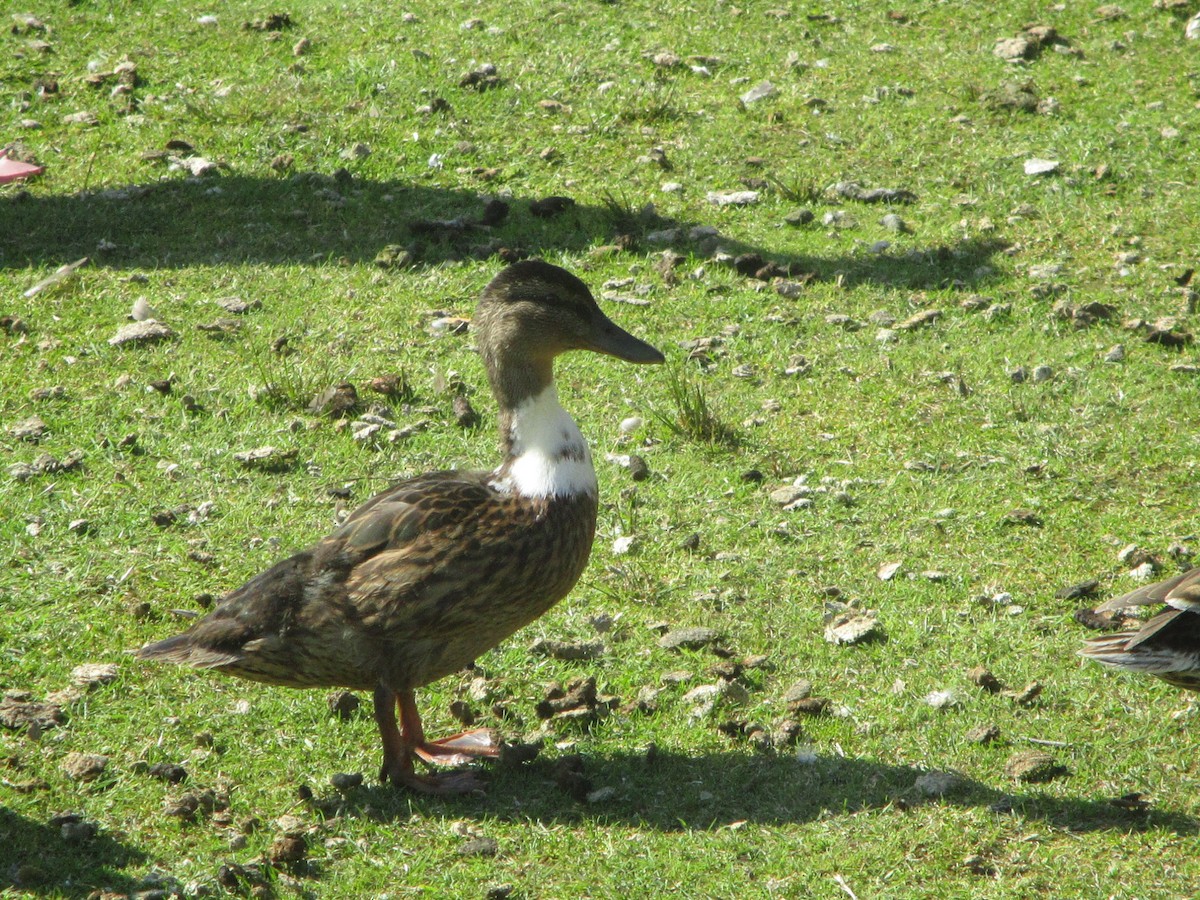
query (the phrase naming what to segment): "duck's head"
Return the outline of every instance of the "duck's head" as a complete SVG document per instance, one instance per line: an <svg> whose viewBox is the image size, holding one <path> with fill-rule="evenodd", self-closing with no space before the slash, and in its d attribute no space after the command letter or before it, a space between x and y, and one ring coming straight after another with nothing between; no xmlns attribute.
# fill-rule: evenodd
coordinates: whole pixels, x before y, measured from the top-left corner
<svg viewBox="0 0 1200 900"><path fill-rule="evenodd" d="M530 260L517 263L501 271L484 289L473 322L477 344L494 388L503 403L538 394L552 379L553 357L570 350L589 350L636 363L664 363L664 357L658 350L623 330L605 315L584 283L566 270L542 261Z"/></svg>

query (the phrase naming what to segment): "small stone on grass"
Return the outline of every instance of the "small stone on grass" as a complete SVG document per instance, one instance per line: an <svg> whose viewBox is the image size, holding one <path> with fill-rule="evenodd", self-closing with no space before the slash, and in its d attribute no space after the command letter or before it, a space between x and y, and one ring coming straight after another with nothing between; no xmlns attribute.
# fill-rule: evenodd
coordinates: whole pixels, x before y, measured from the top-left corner
<svg viewBox="0 0 1200 900"><path fill-rule="evenodd" d="M671 630L665 634L659 639L658 644L661 648L670 650L693 649L699 649L716 643L719 639L719 633L713 629L705 627L685 627Z"/></svg>
<svg viewBox="0 0 1200 900"><path fill-rule="evenodd" d="M981 688L989 693L999 693L1003 688L1002 684L991 671L981 665L970 670L967 674L972 683Z"/></svg>
<svg viewBox="0 0 1200 900"><path fill-rule="evenodd" d="M964 783L964 779L955 773L942 771L932 771L919 776L914 783L914 789L920 794L927 797L942 797L959 789Z"/></svg>
<svg viewBox="0 0 1200 900"><path fill-rule="evenodd" d="M109 762L109 758L105 755L76 752L70 752L64 759L61 766L66 776L75 781L88 782L98 779L104 772Z"/></svg>
<svg viewBox="0 0 1200 900"><path fill-rule="evenodd" d="M873 611L863 612L847 611L835 615L827 621L824 634L827 641L836 644L853 644L882 636L882 630Z"/></svg>
<svg viewBox="0 0 1200 900"><path fill-rule="evenodd" d="M106 663L90 663L77 666L71 671L71 680L80 686L91 687L110 683L116 680L119 674L119 668L116 664Z"/></svg>
<svg viewBox="0 0 1200 900"><path fill-rule="evenodd" d="M573 661L598 659L604 655L605 647L601 641L585 642L570 642L544 638L539 638L530 647L530 652L536 655L545 656L555 659Z"/></svg>
<svg viewBox="0 0 1200 900"><path fill-rule="evenodd" d="M1068 774L1067 768L1057 762L1051 754L1040 750L1027 750L1014 753L1005 764L1005 772L1012 779L1026 783L1043 783Z"/></svg>
<svg viewBox="0 0 1200 900"><path fill-rule="evenodd" d="M973 743L986 744L991 743L998 739L1001 733L999 728L993 724L982 724L971 729L966 733L965 739Z"/></svg>
<svg viewBox="0 0 1200 900"><path fill-rule="evenodd" d="M279 471L291 468L298 456L298 451L294 449L284 449L271 446L266 446L233 454L233 458L247 468L265 471Z"/></svg>
<svg viewBox="0 0 1200 900"><path fill-rule="evenodd" d="M1018 705L1025 706L1031 706L1043 690L1043 685L1036 680L1031 682L1019 691L1003 691L1002 695L1015 701Z"/></svg>
<svg viewBox="0 0 1200 900"><path fill-rule="evenodd" d="M115 335L107 341L111 346L119 346L132 343L137 344L151 343L174 337L174 331L168 326L153 319L149 319L142 321L134 322L120 328Z"/></svg>

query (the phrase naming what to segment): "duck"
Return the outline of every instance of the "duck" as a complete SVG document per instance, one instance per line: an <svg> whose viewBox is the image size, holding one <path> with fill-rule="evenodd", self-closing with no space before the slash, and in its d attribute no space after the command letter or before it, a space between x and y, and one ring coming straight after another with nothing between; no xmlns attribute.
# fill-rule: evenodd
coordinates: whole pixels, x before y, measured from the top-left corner
<svg viewBox="0 0 1200 900"><path fill-rule="evenodd" d="M1172 578L1143 587L1101 604L1095 612L1110 612L1137 606L1163 604L1164 608L1153 615L1137 628L1088 638L1079 655L1110 667L1154 675L1174 686L1200 692L1200 567L1195 567Z"/></svg>
<svg viewBox="0 0 1200 900"><path fill-rule="evenodd" d="M497 408L502 460L490 471L440 470L405 479L367 500L325 537L232 590L186 632L142 646L136 657L211 670L261 683L297 688L334 687L370 692L384 755L379 780L433 795L476 792L483 784L472 768L419 775L414 762L453 767L499 755L500 744L491 729L469 731L436 740L427 739L415 699L416 690L471 665L476 658L548 611L573 588L588 563L597 521L598 483L589 448L577 424L560 404L552 371L557 355L582 349L637 364L664 363L662 352L619 327L600 308L585 283L567 270L540 260L524 260L502 270L485 286L470 324Z"/></svg>

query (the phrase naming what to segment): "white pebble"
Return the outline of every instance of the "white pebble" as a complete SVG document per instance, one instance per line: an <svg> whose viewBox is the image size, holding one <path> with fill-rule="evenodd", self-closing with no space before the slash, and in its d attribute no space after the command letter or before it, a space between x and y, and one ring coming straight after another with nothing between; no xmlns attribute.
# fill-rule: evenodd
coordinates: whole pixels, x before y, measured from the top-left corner
<svg viewBox="0 0 1200 900"><path fill-rule="evenodd" d="M1155 576L1155 570L1154 565L1150 562L1146 562L1131 570L1129 574L1131 578L1137 581L1147 581L1151 579Z"/></svg>
<svg viewBox="0 0 1200 900"><path fill-rule="evenodd" d="M687 703L698 704L715 699L718 695L720 690L718 685L702 685L692 689L685 694L682 698L683 702Z"/></svg>
<svg viewBox="0 0 1200 900"><path fill-rule="evenodd" d="M1024 166L1024 174L1033 176L1053 173L1059 168L1060 162L1056 161L1037 158L1032 158L1025 161Z"/></svg>
<svg viewBox="0 0 1200 900"><path fill-rule="evenodd" d="M82 685L107 684L116 680L119 674L118 665L109 663L89 663L76 666L71 673L71 678L77 684Z"/></svg>
<svg viewBox="0 0 1200 900"><path fill-rule="evenodd" d="M953 690L935 690L926 695L924 699L927 704L936 709L941 709L951 707L957 705L959 701Z"/></svg>
<svg viewBox="0 0 1200 900"><path fill-rule="evenodd" d="M618 538L613 541L612 548L613 553L617 555L624 555L630 553L635 546L636 538L631 536L623 536Z"/></svg>
<svg viewBox="0 0 1200 900"><path fill-rule="evenodd" d="M720 206L744 206L758 203L760 196L759 191L747 190L741 191L711 191L706 194L706 198L709 203Z"/></svg>

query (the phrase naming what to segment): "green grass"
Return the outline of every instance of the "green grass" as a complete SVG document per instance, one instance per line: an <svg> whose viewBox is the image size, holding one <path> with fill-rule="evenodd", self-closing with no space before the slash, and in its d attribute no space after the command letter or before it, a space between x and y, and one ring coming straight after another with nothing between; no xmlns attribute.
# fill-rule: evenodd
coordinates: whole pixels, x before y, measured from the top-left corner
<svg viewBox="0 0 1200 900"><path fill-rule="evenodd" d="M675 435L703 443L732 445L736 443L736 436L733 429L719 417L709 404L705 389L686 369L681 366L669 369L665 380L670 406L668 411L658 413L659 420Z"/></svg>
<svg viewBox="0 0 1200 900"><path fill-rule="evenodd" d="M1096 576L1107 596L1132 586L1115 554L1130 542L1163 556L1174 541L1197 547L1196 378L1169 369L1198 355L1145 342L1124 320L1169 317L1195 331L1194 301L1174 280L1196 263L1198 58L1177 17L1138 3L1111 21L1085 5L891 3L845 3L776 17L777 4L530 3L290 4L291 27L277 37L239 25L266 15L256 4L223 4L210 28L189 7L112 1L38 11L50 31L0 33L0 135L48 166L40 180L0 188L0 316L19 316L26 330L0 334L0 688L43 698L66 687L76 664L117 662L121 677L68 705L66 722L39 734L0 730L0 893L55 897L154 889L220 893L220 867L264 860L290 814L307 830L308 861L269 867L266 892L334 897L479 897L505 883L520 897L846 897L866 897L1191 896L1200 873L1192 716L1177 690L1080 664L1073 653L1084 633L1057 589ZM525 767L495 766L484 798L429 799L377 785L378 741L369 713L335 720L321 691L296 692L133 662L127 651L187 626L182 617L330 529L338 513L408 473L495 463L494 409L469 338L429 331L432 311L469 315L502 247L542 256L581 275L617 322L668 353L663 371L578 356L559 362L560 393L595 449L603 502L591 567L567 601L478 662L508 719L477 709L510 738L543 738L542 757ZM742 674L747 701L697 718L682 695L715 679L712 652L661 650L655 624L713 626L736 657L765 654L768 664ZM629 704L644 686L663 687L656 712L617 711L586 729L541 724L533 711L549 683L583 675ZM313 394L344 380L414 430L366 444L306 407ZM717 728L734 719L771 725L786 716L785 691L804 677L838 714L803 720L800 747L766 752ZM826 587L878 613L886 640L839 648L823 640ZM760 256L811 278L790 299L716 261L692 227L715 226L720 251ZM1082 56L1052 51L1017 69L991 56L993 42L1035 22L1054 25ZM536 637L594 641L597 615L615 619L600 660L562 663L529 652ZM144 348L107 344L141 296L177 334ZM1004 763L1042 740L1070 774L1044 784L1015 784ZM467 693L466 674L420 692L430 732L454 730L448 704ZM976 689L966 672L982 663L1014 690L1036 679L1046 687L1032 708ZM914 191L917 202L890 208L832 197L835 181ZM422 228L421 220L477 219L490 195L511 198L510 216L492 231ZM988 98L1013 80L1059 102L1053 115L1005 110ZM184 140L221 169L194 181L160 158L169 140ZM599 802L579 802L556 784L556 766L577 752ZM298 454L285 472L247 470L232 454L269 444ZM60 768L73 750L110 756L103 780L81 786ZM229 296L262 301L231 335L203 332ZM1054 302L1113 304L1116 316L1081 329L1052 313ZM71 284L26 301L24 289L82 255L92 259ZM140 79L129 96L84 80L128 57ZM228 806L183 822L164 807L208 788ZM83 451L80 468L18 480L10 467ZM929 307L943 312L934 323L878 341L880 309L899 322ZM769 494L805 475L813 506L784 512ZM704 195L751 184L762 192L756 206L718 209ZM484 425L459 429L448 384L463 383ZM914 784L928 770L958 773L956 791L924 798ZM561 217L533 218L528 202L555 193L577 200ZM492 62L502 83L486 92L458 86L461 75ZM98 833L72 844L52 816L78 812ZM636 484L604 455L636 452L652 475ZM17 441L6 429L37 414L49 427L39 444ZM175 787L145 774L158 761L184 764L189 781ZM155 512L212 503L208 516L157 526ZM413 265L383 269L374 260L390 244L410 249ZM364 772L365 785L340 795L328 785L335 772ZM475 833L497 840L495 857L457 853ZM390 374L407 386L391 400L365 388ZM1053 176L1024 176L1028 157L1060 160ZM745 107L737 97L767 79L778 93ZM1152 804L1141 814L1108 802L1136 790ZM702 369L679 344L714 337ZM1042 365L1055 377L1016 384L1009 371ZM1002 738L982 747L965 734L987 722ZM1014 508L1035 510L1042 527L1006 524ZM948 688L959 704L936 711L923 698ZM799 205L817 214L807 227L783 224ZM61 122L82 109L97 114L95 128ZM737 442L708 439L705 412ZM895 234L879 222L893 211L912 228ZM634 414L647 424L625 439L617 425ZM977 600L1004 590L1017 610ZM963 307L975 295L1008 313ZM889 561L903 564L891 582L875 575ZM662 276L664 249L685 258ZM611 549L633 529L635 553ZM821 224L836 209L857 225Z"/></svg>

